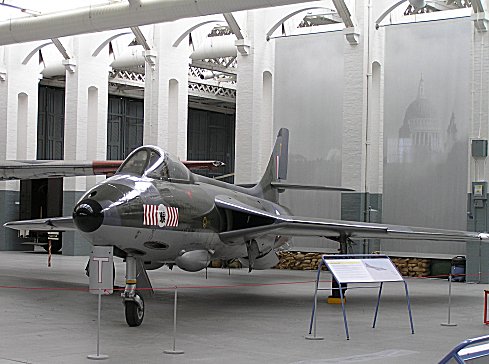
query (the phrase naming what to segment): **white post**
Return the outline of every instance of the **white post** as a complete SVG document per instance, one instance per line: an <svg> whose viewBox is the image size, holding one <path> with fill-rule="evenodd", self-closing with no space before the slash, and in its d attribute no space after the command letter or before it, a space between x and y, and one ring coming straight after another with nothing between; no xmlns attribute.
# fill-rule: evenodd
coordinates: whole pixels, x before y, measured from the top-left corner
<svg viewBox="0 0 489 364"><path fill-rule="evenodd" d="M441 326L447 326L451 327L456 326L458 325L455 323L451 323L451 289L452 279L452 275L450 272L448 279L449 283L448 300L448 316L447 323L441 323Z"/></svg>
<svg viewBox="0 0 489 364"><path fill-rule="evenodd" d="M185 352L181 350L176 350L176 335L177 315L177 287L175 287L174 300L174 319L173 338L173 348L170 350L164 350L165 355L166 354L182 354Z"/></svg>

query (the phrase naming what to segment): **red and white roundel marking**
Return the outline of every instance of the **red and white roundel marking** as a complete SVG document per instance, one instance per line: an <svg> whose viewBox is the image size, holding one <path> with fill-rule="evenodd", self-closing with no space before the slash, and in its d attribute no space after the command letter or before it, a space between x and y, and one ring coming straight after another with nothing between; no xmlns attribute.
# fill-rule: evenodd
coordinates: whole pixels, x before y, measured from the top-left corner
<svg viewBox="0 0 489 364"><path fill-rule="evenodd" d="M158 205L143 205L144 213L143 225L157 226L162 227L177 227L179 220L179 213L177 207L166 206L162 204Z"/></svg>

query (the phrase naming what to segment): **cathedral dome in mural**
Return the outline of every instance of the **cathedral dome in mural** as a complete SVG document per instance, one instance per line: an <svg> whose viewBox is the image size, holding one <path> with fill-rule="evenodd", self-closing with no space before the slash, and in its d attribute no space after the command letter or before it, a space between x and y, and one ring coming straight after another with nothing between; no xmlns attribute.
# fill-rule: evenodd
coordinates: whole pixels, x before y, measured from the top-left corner
<svg viewBox="0 0 489 364"><path fill-rule="evenodd" d="M439 123L438 122L435 111L430 102L424 95L424 82L421 76L416 99L410 103L406 110L404 118L403 124L399 130L399 140L409 140L412 147L417 148L415 147L426 149L430 151L440 151L441 144Z"/></svg>

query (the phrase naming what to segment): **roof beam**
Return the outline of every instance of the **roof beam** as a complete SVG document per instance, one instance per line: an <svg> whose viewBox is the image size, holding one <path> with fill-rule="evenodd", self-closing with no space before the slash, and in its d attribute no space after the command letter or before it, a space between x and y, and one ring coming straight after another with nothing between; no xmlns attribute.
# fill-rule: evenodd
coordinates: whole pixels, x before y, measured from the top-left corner
<svg viewBox="0 0 489 364"><path fill-rule="evenodd" d="M133 27L130 27L131 30L135 36L137 42L147 51L152 49L152 48L147 41L144 35L141 31L138 25Z"/></svg>
<svg viewBox="0 0 489 364"><path fill-rule="evenodd" d="M72 58L68 53L68 52L61 42L58 38L52 38L51 40L53 44L54 44L65 60Z"/></svg>
<svg viewBox="0 0 489 364"><path fill-rule="evenodd" d="M179 19L215 14L230 13L236 11L248 10L306 2L309 0L240 0L236 1L222 0L175 0L171 1L165 0L150 0L140 1L140 6L133 6L139 3L138 0L131 0L131 2L119 2L96 5L64 11L40 15L35 17L9 19L0 23L0 45L17 43L104 31L171 21Z"/></svg>
<svg viewBox="0 0 489 364"><path fill-rule="evenodd" d="M360 34L357 26L357 22L355 18L351 14L344 0L332 0L333 3L346 28L344 31L347 41L352 45L359 45L359 38Z"/></svg>
<svg viewBox="0 0 489 364"><path fill-rule="evenodd" d="M223 15L231 30L235 35L237 39L235 42L238 51L241 55L245 56L249 54L250 45L249 43L243 34L240 27L232 13L224 13Z"/></svg>
<svg viewBox="0 0 489 364"><path fill-rule="evenodd" d="M472 3L471 1L473 11L472 18L473 19L475 28L480 32L484 32L488 31L489 18L484 8L484 3L483 5L482 0L472 0Z"/></svg>
<svg viewBox="0 0 489 364"><path fill-rule="evenodd" d="M74 73L76 68L76 60L71 56L58 38L52 38L51 40L63 57L62 63L66 70L70 73Z"/></svg>

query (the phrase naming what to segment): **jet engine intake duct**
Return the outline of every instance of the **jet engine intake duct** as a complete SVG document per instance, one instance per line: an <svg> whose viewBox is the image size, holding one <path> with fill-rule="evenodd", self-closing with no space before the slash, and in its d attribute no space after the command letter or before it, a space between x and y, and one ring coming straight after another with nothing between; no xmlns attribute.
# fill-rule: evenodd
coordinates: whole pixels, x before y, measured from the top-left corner
<svg viewBox="0 0 489 364"><path fill-rule="evenodd" d="M73 214L73 219L75 224L81 231L89 233L97 230L103 223L104 217L102 210L102 206L96 201L91 199L84 199L78 203L75 207Z"/></svg>

